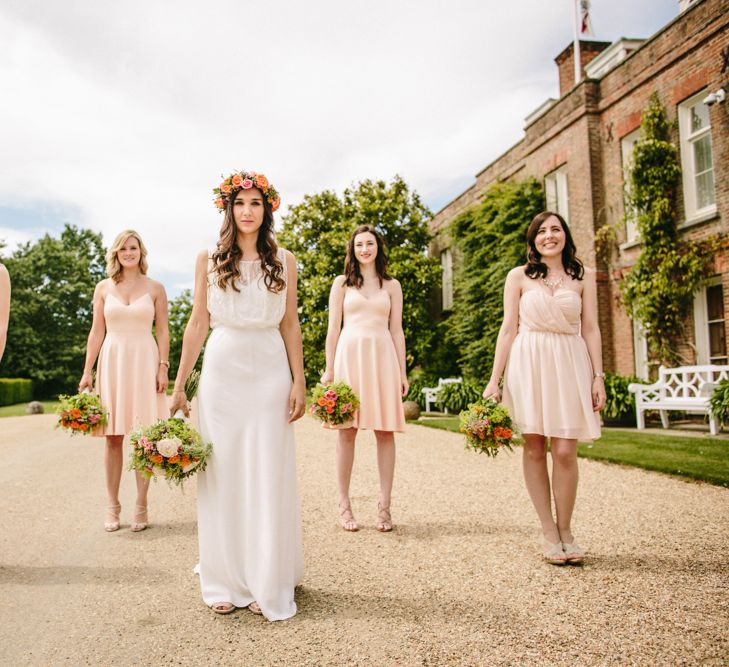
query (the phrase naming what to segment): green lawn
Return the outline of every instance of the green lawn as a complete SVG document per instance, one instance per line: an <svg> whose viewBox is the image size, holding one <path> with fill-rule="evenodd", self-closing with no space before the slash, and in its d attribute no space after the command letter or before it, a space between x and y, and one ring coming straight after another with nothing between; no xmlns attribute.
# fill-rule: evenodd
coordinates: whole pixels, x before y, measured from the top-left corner
<svg viewBox="0 0 729 667"><path fill-rule="evenodd" d="M27 404L25 403L11 405L0 407L0 418L2 417L19 416L26 415L25 409ZM60 404L58 401L41 401L44 407L45 413L53 413Z"/></svg>
<svg viewBox="0 0 729 667"><path fill-rule="evenodd" d="M658 434L614 429L603 429L602 438L592 443L578 443L578 455L582 457L633 466L688 478L705 481L718 485L729 487L729 440L725 440L706 436L696 437ZM458 432L458 417L440 417L431 419L421 419L411 423Z"/></svg>

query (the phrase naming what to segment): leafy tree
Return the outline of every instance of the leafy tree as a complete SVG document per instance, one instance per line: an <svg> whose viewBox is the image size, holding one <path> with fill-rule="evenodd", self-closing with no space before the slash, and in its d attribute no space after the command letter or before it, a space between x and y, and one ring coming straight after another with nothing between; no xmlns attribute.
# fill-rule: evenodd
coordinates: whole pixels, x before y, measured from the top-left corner
<svg viewBox="0 0 729 667"><path fill-rule="evenodd" d="M60 392L71 391L76 387L82 373L87 339L92 319L92 298L96 283L105 277L105 251L100 234L67 224L58 239L47 235L35 242L22 245L4 260L13 281L8 340L2 370L5 377L25 377L34 380L34 394L38 397L49 397Z"/></svg>
<svg viewBox="0 0 729 667"><path fill-rule="evenodd" d="M620 284L623 301L645 330L650 352L661 361L673 364L681 361L674 345L681 338L683 324L691 308L696 291L711 273L714 254L720 245L716 237L700 241L682 241L678 237L674 204L680 171L677 149L670 140L669 124L663 107L655 92L644 114L642 124L642 139L635 145L631 175L631 209L638 212L637 224L641 240L641 253L636 263Z"/></svg>
<svg viewBox="0 0 729 667"><path fill-rule="evenodd" d="M449 342L459 351L458 359L463 375L481 383L486 380L491 369L497 337L503 315L503 288L508 271L526 260L525 232L533 217L543 209L544 202L541 184L533 178L522 182L508 182L495 184L487 191L482 201L463 212L450 223L449 232L455 243L459 254L454 283L454 311L447 321Z"/></svg>
<svg viewBox="0 0 729 667"><path fill-rule="evenodd" d="M429 212L416 193L411 191L401 177L397 176L391 182L366 180L344 191L341 198L330 190L307 196L284 217L284 225L278 236L280 243L296 255L299 269L299 308L303 334L307 382L311 384L316 382L325 366L325 343L328 320L328 296L334 277L342 273L347 240L354 229L361 224L372 224L384 235L389 254L388 272L401 283L404 301L403 323L407 347L409 368L423 361L433 341L434 324L429 312L431 290L439 283L440 269L436 261L425 254L430 237L427 225Z"/></svg>
<svg viewBox="0 0 729 667"><path fill-rule="evenodd" d="M170 366L169 373L170 381L173 382L177 374L181 354L184 331L192 311L193 299L193 294L191 290L187 289L181 292L178 296L169 301L169 317L170 351L169 356ZM202 365L203 353L201 353L196 364L196 369L200 370Z"/></svg>

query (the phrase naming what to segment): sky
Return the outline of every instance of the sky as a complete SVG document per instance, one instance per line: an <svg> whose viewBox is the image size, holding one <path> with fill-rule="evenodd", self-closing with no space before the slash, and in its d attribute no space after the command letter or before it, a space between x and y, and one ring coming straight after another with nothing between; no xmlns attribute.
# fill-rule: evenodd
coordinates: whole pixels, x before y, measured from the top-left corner
<svg viewBox="0 0 729 667"><path fill-rule="evenodd" d="M389 180L399 173L434 212L472 184L474 175L521 138L525 117L550 97L559 97L557 68L552 59L573 40L573 0L453 0L448 4L431 0L333 0L201 1L123 0L0 0L0 240L7 242L5 253L46 233L57 234L66 222L101 232L107 246L122 229L137 229L149 250L150 275L164 282L171 297L191 286L196 252L215 245L222 215L214 208L212 190L223 175L242 168L265 174L282 195L277 221L306 195L331 189L337 192L366 178ZM596 40L613 41L621 37L650 37L679 14L676 0L592 0L590 13Z"/></svg>

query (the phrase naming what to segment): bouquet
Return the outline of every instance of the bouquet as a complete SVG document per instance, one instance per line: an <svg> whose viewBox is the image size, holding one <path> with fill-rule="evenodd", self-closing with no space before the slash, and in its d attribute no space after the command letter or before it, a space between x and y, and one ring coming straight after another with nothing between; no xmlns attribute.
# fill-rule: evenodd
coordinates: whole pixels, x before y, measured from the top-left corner
<svg viewBox="0 0 729 667"><path fill-rule="evenodd" d="M337 382L339 383L317 384L312 393L313 402L310 408L310 412L314 417L322 422L325 428L347 428L351 425L354 415L360 404L359 400L351 387L346 382Z"/></svg>
<svg viewBox="0 0 729 667"><path fill-rule="evenodd" d="M85 391L72 396L64 395L59 395L60 406L56 411L59 416L57 427L69 429L73 435L79 433L87 435L97 428L107 424L107 413L102 405L98 395Z"/></svg>
<svg viewBox="0 0 729 667"><path fill-rule="evenodd" d="M512 446L514 431L512 420L506 407L491 400L487 400L468 405L468 409L460 412L460 431L466 435L466 447L493 457L503 448L513 451Z"/></svg>
<svg viewBox="0 0 729 667"><path fill-rule="evenodd" d="M141 472L149 478L153 476L163 477L168 481L180 485L183 481L197 472L205 469L208 457L212 451L212 444L204 443L199 433L188 424L180 410L174 416L166 420L159 420L153 425L137 429L130 436L132 451L130 458L129 469ZM186 381L185 392L190 401L194 396L199 382L199 372L193 371Z"/></svg>
<svg viewBox="0 0 729 667"><path fill-rule="evenodd" d="M212 450L212 445L204 443L199 433L183 419L173 417L166 420L159 420L153 425L137 429L130 436L132 447L129 469L141 472L148 478L155 476L163 477L168 481L179 485L194 473L205 469L208 457Z"/></svg>

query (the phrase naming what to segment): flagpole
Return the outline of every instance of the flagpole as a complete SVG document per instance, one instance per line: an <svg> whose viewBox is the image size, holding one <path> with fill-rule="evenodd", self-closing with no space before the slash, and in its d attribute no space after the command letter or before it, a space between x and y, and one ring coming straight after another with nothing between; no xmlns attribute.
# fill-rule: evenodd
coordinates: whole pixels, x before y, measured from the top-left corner
<svg viewBox="0 0 729 667"><path fill-rule="evenodd" d="M573 5L574 15L574 48L573 46L575 86L581 81L581 65L580 42L579 37L580 33L579 26L579 13L578 8L579 0L571 0Z"/></svg>

